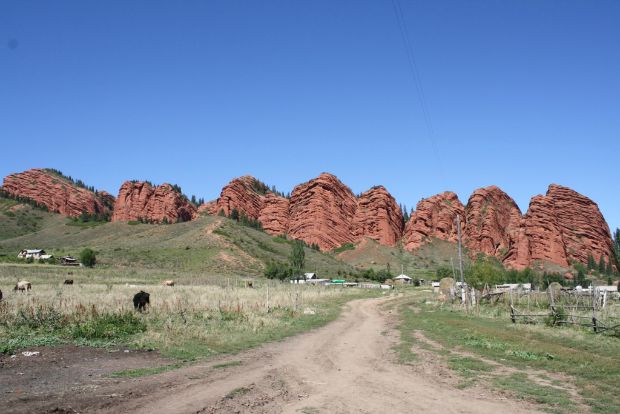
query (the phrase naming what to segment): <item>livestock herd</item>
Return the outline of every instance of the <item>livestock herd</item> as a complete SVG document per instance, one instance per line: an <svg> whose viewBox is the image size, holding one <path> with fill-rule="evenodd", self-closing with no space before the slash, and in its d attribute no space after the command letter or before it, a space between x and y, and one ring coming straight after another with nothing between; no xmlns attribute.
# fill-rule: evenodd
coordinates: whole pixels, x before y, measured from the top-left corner
<svg viewBox="0 0 620 414"><path fill-rule="evenodd" d="M136 311L141 312L146 310L147 305L150 305L150 294L141 290L133 296L133 304ZM25 293L32 290L32 283L26 280L22 280L17 282L13 290L16 292ZM162 286L174 287L176 283L172 280L166 280L162 282ZM63 285L73 285L74 283L73 279L66 279L63 283ZM1 289L0 292L0 301L4 300L3 299L3 294Z"/></svg>

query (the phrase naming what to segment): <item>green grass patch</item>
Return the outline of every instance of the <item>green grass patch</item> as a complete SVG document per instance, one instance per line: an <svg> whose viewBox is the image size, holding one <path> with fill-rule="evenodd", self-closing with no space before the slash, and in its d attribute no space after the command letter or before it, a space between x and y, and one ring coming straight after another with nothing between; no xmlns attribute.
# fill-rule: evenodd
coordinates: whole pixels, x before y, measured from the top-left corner
<svg viewBox="0 0 620 414"><path fill-rule="evenodd" d="M533 369L555 373L560 373L570 378L579 391L584 402L590 406L593 412L613 412L620 404L620 396L617 392L617 383L620 378L620 341L616 338L596 335L587 331L562 329L553 327L512 324L507 317L498 318L478 316L436 306L415 304L420 309L420 313L411 314L409 308L417 299L413 298L410 302L401 305L401 312L405 317L400 329L402 337L407 338L408 332L419 330L428 338L441 344L446 349L460 348L484 358L518 369ZM529 399L539 401L551 406L562 405L566 396L558 397L558 401L553 400L553 395L562 392L552 389L543 389L538 396L529 387L541 387L535 384L525 383L518 391ZM497 382L503 387L518 386L518 377L510 377ZM463 367L463 361L459 361L455 367L457 371Z"/></svg>
<svg viewBox="0 0 620 414"><path fill-rule="evenodd" d="M538 384L530 380L525 373L516 373L509 376L501 376L494 379L494 385L513 394L518 398L532 402L545 405L554 412L574 412L570 408L574 406L569 394L564 390L554 387Z"/></svg>
<svg viewBox="0 0 620 414"><path fill-rule="evenodd" d="M135 378L147 376L154 375L173 370L178 368L182 366L182 364L178 363L177 364L163 365L165 366L149 367L141 368L124 370L115 372L110 375L113 378Z"/></svg>
<svg viewBox="0 0 620 414"><path fill-rule="evenodd" d="M448 364L449 368L457 372L464 377L473 377L478 375L484 372L490 372L494 370L494 367L487 363L478 359L469 357L456 356L448 357Z"/></svg>
<svg viewBox="0 0 620 414"><path fill-rule="evenodd" d="M101 340L105 340L121 338L137 333L146 331L146 324L138 317L135 314L128 312L117 314L105 314L94 318L85 322L76 324L71 332L74 339Z"/></svg>
<svg viewBox="0 0 620 414"><path fill-rule="evenodd" d="M355 244L351 243L346 243L335 249L334 248L333 253L338 254L344 252L344 251L353 250L355 249Z"/></svg>

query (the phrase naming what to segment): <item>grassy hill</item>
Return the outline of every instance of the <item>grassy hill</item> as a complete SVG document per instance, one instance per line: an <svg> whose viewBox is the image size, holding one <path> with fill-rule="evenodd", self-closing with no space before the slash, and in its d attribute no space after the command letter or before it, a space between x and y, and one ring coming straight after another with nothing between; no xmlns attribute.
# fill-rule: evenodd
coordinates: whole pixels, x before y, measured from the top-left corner
<svg viewBox="0 0 620 414"><path fill-rule="evenodd" d="M57 256L68 254L77 256L84 247L89 247L97 251L98 262L104 266L136 267L151 269L170 269L182 271L197 271L210 275L262 275L265 263L271 260L287 262L291 250L290 242L239 224L229 219L221 217L202 217L194 221L176 224L160 225L133 223L79 223L61 216L36 210L28 206L19 205L15 214L19 214L20 219L4 214L0 218L0 253L11 259L23 248L41 248ZM328 276L353 270L350 266L330 255L306 248L306 269ZM11 200L2 200L3 211L8 211L18 205Z"/></svg>
<svg viewBox="0 0 620 414"><path fill-rule="evenodd" d="M270 261L287 262L291 249L290 241L272 236L223 217L205 216L190 222L164 225L135 223L90 222L84 223L31 207L11 199L0 198L0 255L4 256L5 261L13 259L19 250L25 248L42 248L55 255L78 255L83 248L89 247L97 251L98 262L105 267L113 267L172 270L183 272L199 272L206 275L224 275L255 276L262 275L266 263ZM432 278L435 269L440 266L451 266L450 257L457 258L456 245L439 240L435 240L413 253L405 251L400 245L394 247L384 246L371 239L366 239L355 245L346 245L330 253L322 253L306 247L306 270L315 271L324 277L336 277L339 273L348 273L369 268L384 269L388 266L393 274L399 274L402 266L406 274L426 279Z"/></svg>
<svg viewBox="0 0 620 414"><path fill-rule="evenodd" d="M375 270L384 269L388 266L394 275L399 275L402 269L408 276L429 280L434 278L435 270L439 267L451 267L450 258L453 258L456 266L458 254L456 245L442 240L436 239L414 252L405 251L400 244L392 247L379 244L374 240L367 238L355 245L348 245L335 251L336 257L358 269L374 268ZM465 256L466 261L470 260Z"/></svg>
<svg viewBox="0 0 620 414"><path fill-rule="evenodd" d="M59 215L35 208L27 204L20 203L15 200L3 197L0 197L0 240L8 239L36 232L51 225L56 222L64 220Z"/></svg>

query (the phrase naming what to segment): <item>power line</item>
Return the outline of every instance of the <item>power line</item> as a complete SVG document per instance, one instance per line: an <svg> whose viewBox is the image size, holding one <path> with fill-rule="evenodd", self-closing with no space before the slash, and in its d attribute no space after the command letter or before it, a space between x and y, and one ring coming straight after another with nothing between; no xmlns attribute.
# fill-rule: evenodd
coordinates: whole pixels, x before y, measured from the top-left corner
<svg viewBox="0 0 620 414"><path fill-rule="evenodd" d="M428 133L428 139L437 161L440 172L445 182L445 176L441 159L437 148L435 132L423 87L422 85L421 78L406 23L401 5L399 0L392 0L392 4L396 18L397 23L405 48L409 68L419 100L424 120Z"/></svg>

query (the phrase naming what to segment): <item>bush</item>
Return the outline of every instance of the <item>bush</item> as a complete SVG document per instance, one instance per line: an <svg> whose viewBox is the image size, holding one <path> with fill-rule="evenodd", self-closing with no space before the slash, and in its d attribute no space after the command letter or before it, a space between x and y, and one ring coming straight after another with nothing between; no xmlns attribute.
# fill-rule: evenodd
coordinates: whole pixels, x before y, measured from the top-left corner
<svg viewBox="0 0 620 414"><path fill-rule="evenodd" d="M287 265L279 262L270 261L267 264L264 274L266 278L272 279L276 279L283 280L287 279L291 277L293 273L291 268Z"/></svg>
<svg viewBox="0 0 620 414"><path fill-rule="evenodd" d="M76 339L115 339L146 331L146 324L131 312L125 312L127 313L115 314L110 313L98 316L91 320L75 325L72 331L72 336Z"/></svg>
<svg viewBox="0 0 620 414"><path fill-rule="evenodd" d="M87 267L93 267L96 263L96 256L95 251L89 248L86 248L81 251L80 256L80 260L83 265Z"/></svg>

